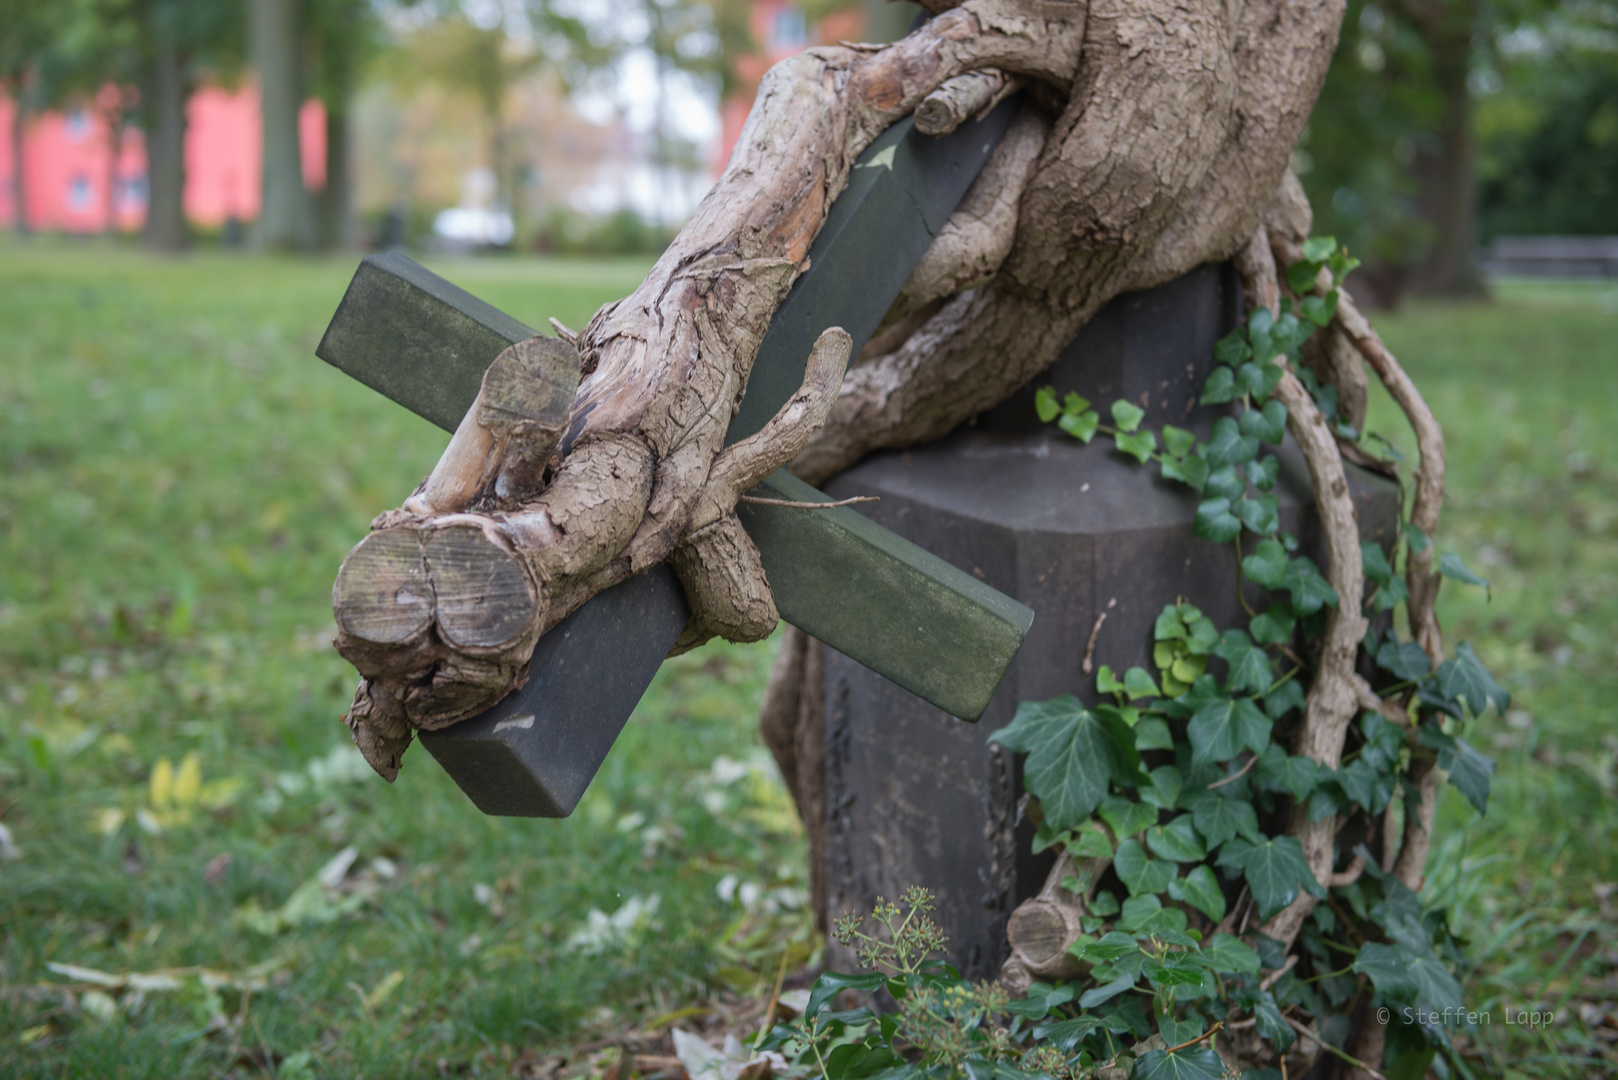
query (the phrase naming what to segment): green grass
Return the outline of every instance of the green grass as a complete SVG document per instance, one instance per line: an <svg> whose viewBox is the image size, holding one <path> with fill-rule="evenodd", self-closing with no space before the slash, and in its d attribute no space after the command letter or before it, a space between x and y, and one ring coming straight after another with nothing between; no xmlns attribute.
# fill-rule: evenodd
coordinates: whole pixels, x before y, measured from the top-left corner
<svg viewBox="0 0 1618 1080"><path fill-rule="evenodd" d="M1380 332L1411 373L1445 429L1449 473L1439 549L1456 552L1492 583L1493 601L1480 590L1446 583L1439 606L1449 648L1469 639L1515 698L1506 718L1490 716L1475 725L1472 740L1495 757L1497 769L1487 816L1480 818L1452 788L1444 792L1424 900L1448 908L1460 932L1472 941L1467 1006L1492 1016L1469 1040L1478 1074L1533 1078L1617 1073L1618 914L1604 885L1618 882L1618 418L1618 286L1504 281L1490 305L1420 304L1376 318ZM1388 433L1414 461L1413 442L1390 400L1379 393L1367 428ZM1554 1010L1557 1019L1542 1031L1503 1022L1506 1012Z"/></svg>
<svg viewBox="0 0 1618 1080"><path fill-rule="evenodd" d="M771 648L713 645L667 665L572 820L496 820L481 817L418 748L393 787L353 767L340 726L354 674L330 649L329 586L337 564L377 510L396 505L434 462L446 436L312 358L353 262L287 262L204 256L164 263L114 249L0 246L0 816L21 856L0 864L0 1075L248 1076L275 1059L283 1076L509 1075L557 1049L619 1035L672 1010L759 992L790 942L803 955L803 915L790 912L734 930L743 909L715 895L727 873L772 888L802 888L802 850L784 794L768 773L715 767L715 760L758 761L755 716ZM1470 639L1517 697L1511 717L1485 720L1473 737L1500 765L1486 819L1447 791L1427 891L1473 941L1468 1004L1495 1017L1467 1043L1476 1075L1587 1076L1610 1067L1613 1025L1576 1012L1618 998L1613 910L1596 887L1617 880L1618 624L1618 290L1519 283L1489 306L1416 305L1377 321L1446 424L1451 493L1440 543L1494 581L1494 597L1448 585L1440 606L1451 643ZM639 281L645 262L479 261L434 268L534 326L552 314L573 327ZM657 895L653 925L598 953L569 943L591 917ZM115 974L179 970L177 989L93 988L46 967L53 962ZM153 805L153 772L196 754L205 797ZM358 855L340 890L308 883L347 847ZM1504 1008L1556 1010L1544 1034L1503 1023ZM1386 400L1377 401L1372 426L1409 445Z"/></svg>
<svg viewBox="0 0 1618 1080"><path fill-rule="evenodd" d="M714 895L727 872L777 888L803 885L801 844L783 789L756 774L714 779L715 759L757 760L756 714L771 648L709 647L667 666L571 821L485 819L418 747L394 786L356 770L339 721L354 674L330 649L329 586L335 568L376 511L397 504L434 462L447 437L314 359L312 351L353 266L208 257L157 263L126 252L15 248L0 255L0 813L22 858L0 865L0 1075L216 1076L241 1062L310 1053L320 1075L432 1075L440 1058L481 1072L508 1047L564 1044L619 1022L689 1004L722 985L753 991L803 918L785 915L771 944L732 957L715 949L741 911ZM454 263L435 268L533 325L552 315L580 327L599 303L628 293L647 267L636 262ZM179 990L113 993L115 1015L96 997L62 995L51 961L119 973L202 967L233 977L216 991L187 976ZM227 779L239 789L218 807L152 805L154 766L196 754L205 786ZM656 894L661 906L629 945L594 954L567 943L589 917ZM309 922L251 930L252 912L274 912L341 850L357 848L344 917L344 894L310 888Z"/></svg>

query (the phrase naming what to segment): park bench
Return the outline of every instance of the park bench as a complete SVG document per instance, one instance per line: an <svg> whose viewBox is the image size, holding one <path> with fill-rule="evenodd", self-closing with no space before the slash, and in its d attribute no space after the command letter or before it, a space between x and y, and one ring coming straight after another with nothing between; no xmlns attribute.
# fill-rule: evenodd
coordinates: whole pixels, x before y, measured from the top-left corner
<svg viewBox="0 0 1618 1080"><path fill-rule="evenodd" d="M1494 239L1488 248L1484 265L1489 272L1497 274L1553 277L1602 278L1618 278L1618 236L1502 236Z"/></svg>

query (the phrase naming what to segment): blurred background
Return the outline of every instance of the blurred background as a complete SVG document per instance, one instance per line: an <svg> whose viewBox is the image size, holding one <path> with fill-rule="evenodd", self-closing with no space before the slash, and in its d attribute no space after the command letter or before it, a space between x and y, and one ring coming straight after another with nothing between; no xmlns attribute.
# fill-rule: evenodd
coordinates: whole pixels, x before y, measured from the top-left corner
<svg viewBox="0 0 1618 1080"><path fill-rule="evenodd" d="M622 253L660 250L722 170L764 72L775 62L815 43L900 37L919 7L870 0L570 0L248 0L68 0L60 5L8 0L1 13L4 59L0 64L0 219L20 232L137 235L154 250L176 250L194 242L302 251L417 245L443 250Z"/></svg>
<svg viewBox="0 0 1618 1080"><path fill-rule="evenodd" d="M369 772L340 724L356 675L331 649L330 582L374 514L399 504L440 455L446 436L312 356L362 251L403 247L439 273L530 325L583 325L599 306L630 293L721 169L767 66L817 42L899 37L920 9L876 0L0 0L0 1077L510 1076L606 1080L683 1076L670 1032L753 1031L776 987L803 988L817 961L802 834L755 720L776 643L712 644L666 664L574 815L565 822L483 818L418 747L392 786ZM1353 0L1320 102L1294 158L1318 219L1367 263L1350 281L1445 426L1449 468L1441 544L1491 580L1493 590L1446 588L1439 605L1449 643L1470 642L1515 698L1467 735L1497 761L1487 816L1446 788L1424 896L1469 943L1459 971L1469 1006L1496 1019L1456 1037L1464 1075L1532 1079L1618 1075L1618 396L1618 3L1590 0ZM1367 427L1414 465L1414 441L1396 406L1378 392ZM1519 1009L1553 1012L1551 1025L1503 1024Z"/></svg>
<svg viewBox="0 0 1618 1080"><path fill-rule="evenodd" d="M895 39L921 9L900 0L256 0L238 4L199 0L4 0L0 23L0 221L20 233L136 235L155 251L196 243L307 251L397 246L538 253L626 253L659 251L723 168L764 70L783 57L823 41ZM1320 103L1295 157L1323 230L1340 237L1367 262L1358 290L1385 305L1407 292L1470 293L1480 288L1480 269L1558 257L1496 240L1520 235L1618 235L1618 77L1614 5L1597 0L1404 0L1380 5L1353 0ZM1618 258L1610 245L1562 245L1563 271L1611 270Z"/></svg>

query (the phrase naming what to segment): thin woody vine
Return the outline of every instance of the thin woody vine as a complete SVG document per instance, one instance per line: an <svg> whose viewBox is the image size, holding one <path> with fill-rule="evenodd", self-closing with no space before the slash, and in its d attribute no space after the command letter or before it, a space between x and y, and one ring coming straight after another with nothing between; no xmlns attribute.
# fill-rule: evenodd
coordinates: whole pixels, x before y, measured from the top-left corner
<svg viewBox="0 0 1618 1080"><path fill-rule="evenodd" d="M1095 687L1106 703L1087 709L1074 695L1025 704L991 740L1022 755L1037 851L1054 850L1059 857L1039 900L1067 931L1058 956L1026 956L1016 941L1002 983L971 985L933 955L945 945L925 889L838 920L833 931L868 971L819 977L804 1015L759 1037L827 1080L902 1080L911 1076L1214 1080L1227 1076L1298 1077L1325 1054L1349 1077L1471 1075L1439 1020L1460 1008L1464 954L1443 909L1424 910L1419 893L1439 786L1446 780L1483 814L1494 764L1461 735L1469 721L1510 701L1466 642L1446 656L1433 609L1439 577L1488 587L1453 554L1434 561L1434 532L1443 483L1442 435L1420 395L1340 287L1357 263L1330 238L1273 240L1262 225L1237 260L1250 310L1244 324L1218 343L1201 402L1231 407L1203 442L1184 429L1142 430L1142 410L1121 400L1104 415L1081 396L1044 387L1035 398L1040 418L1082 442L1108 435L1116 449L1197 492L1196 535L1237 549L1237 582L1264 590L1259 605L1242 596L1246 627L1220 627L1183 600L1156 617L1152 669L1099 670ZM1380 459L1340 410L1338 388L1302 364L1305 342L1322 330L1349 341L1406 412L1422 455L1413 470L1383 441ZM1307 462L1326 543L1324 569L1280 526L1275 453L1289 430ZM1393 551L1360 540L1344 477L1344 458L1400 478L1406 510ZM897 1009L833 1009L841 993L887 990ZM1374 1019L1381 1008L1428 1022L1388 1026ZM1393 625L1402 608L1407 636Z"/></svg>

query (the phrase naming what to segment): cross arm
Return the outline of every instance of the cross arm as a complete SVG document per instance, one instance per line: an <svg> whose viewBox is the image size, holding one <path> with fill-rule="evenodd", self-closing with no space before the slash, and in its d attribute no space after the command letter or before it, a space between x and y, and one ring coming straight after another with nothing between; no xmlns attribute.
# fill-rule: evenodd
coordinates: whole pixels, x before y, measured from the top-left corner
<svg viewBox="0 0 1618 1080"><path fill-rule="evenodd" d="M953 715L972 720L981 715L1032 622L1031 610L847 508L813 511L744 503L740 517L760 551L782 617ZM539 642L524 687L482 714L421 739L479 807L495 814L564 816L571 811L688 618L683 592L669 567L660 566L598 595ZM888 163L857 180L838 202L811 254L811 267L783 304L766 337L729 439L745 438L796 389L807 349L796 339L838 322L864 342L976 171L957 165L952 190L948 165L925 160L941 142L910 135L907 122L867 151ZM317 351L318 356L448 431L453 430L476 396L483 372L505 346L533 335L527 327L397 253L363 261ZM768 478L753 494L799 502L829 501L828 497L782 471ZM988 141L965 156L980 166L1000 132L978 130L966 136ZM876 260L871 237L887 233L886 259Z"/></svg>

